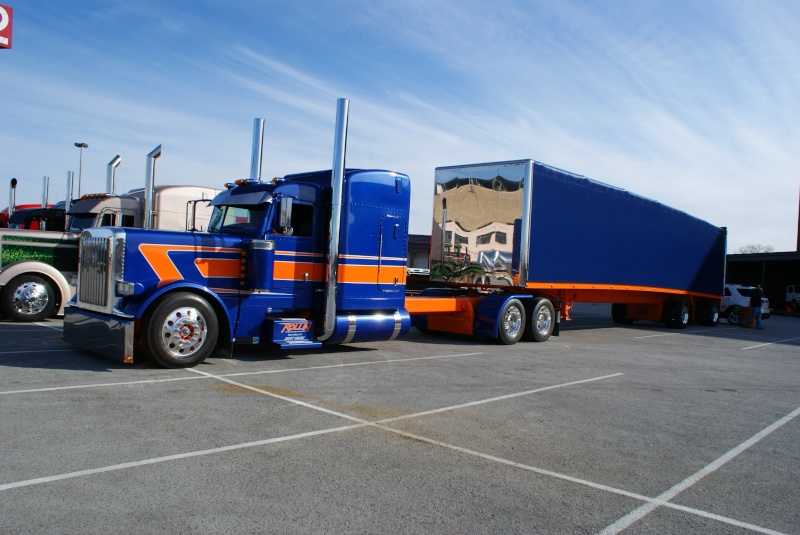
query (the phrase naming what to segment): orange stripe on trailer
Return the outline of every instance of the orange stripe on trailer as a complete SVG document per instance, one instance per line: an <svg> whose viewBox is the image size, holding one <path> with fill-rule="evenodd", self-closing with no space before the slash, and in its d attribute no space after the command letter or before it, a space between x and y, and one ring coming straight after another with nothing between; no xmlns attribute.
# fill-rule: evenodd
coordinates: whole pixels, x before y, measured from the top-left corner
<svg viewBox="0 0 800 535"><path fill-rule="evenodd" d="M605 292L605 291L618 292L647 292L664 294L683 295L688 295L713 299L719 299L723 296L690 291L666 288L634 285L614 284L566 283L529 282L525 285L527 289L542 290L585 290Z"/></svg>
<svg viewBox="0 0 800 535"><path fill-rule="evenodd" d="M337 280L340 283L373 284L405 284L406 280L406 270L404 266L370 266L347 264L339 265Z"/></svg>
<svg viewBox="0 0 800 535"><path fill-rule="evenodd" d="M242 262L238 259L221 259L199 258L195 260L195 265L203 277L209 278L213 277L222 278L239 278L242 274Z"/></svg>

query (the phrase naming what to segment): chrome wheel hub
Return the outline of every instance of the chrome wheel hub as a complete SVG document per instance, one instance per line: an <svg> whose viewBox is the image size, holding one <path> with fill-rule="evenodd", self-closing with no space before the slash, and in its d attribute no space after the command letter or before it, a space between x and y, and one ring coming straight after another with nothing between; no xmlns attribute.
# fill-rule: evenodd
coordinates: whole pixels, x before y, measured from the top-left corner
<svg viewBox="0 0 800 535"><path fill-rule="evenodd" d="M206 320L198 310L192 307L176 309L165 320L161 329L161 339L166 349L172 354L178 357L184 357L194 354L204 345L206 334Z"/></svg>
<svg viewBox="0 0 800 535"><path fill-rule="evenodd" d="M518 334L522 328L522 318L521 311L515 307L511 307L506 313L503 319L503 330L512 338Z"/></svg>
<svg viewBox="0 0 800 535"><path fill-rule="evenodd" d="M36 314L45 309L49 302L49 298L47 290L43 285L32 282L27 282L17 287L14 292L12 302L15 309L23 314Z"/></svg>
<svg viewBox="0 0 800 535"><path fill-rule="evenodd" d="M546 306L542 306L539 310L536 316L535 321L535 326L536 332L542 335L546 335L550 330L552 322L552 315L550 311Z"/></svg>

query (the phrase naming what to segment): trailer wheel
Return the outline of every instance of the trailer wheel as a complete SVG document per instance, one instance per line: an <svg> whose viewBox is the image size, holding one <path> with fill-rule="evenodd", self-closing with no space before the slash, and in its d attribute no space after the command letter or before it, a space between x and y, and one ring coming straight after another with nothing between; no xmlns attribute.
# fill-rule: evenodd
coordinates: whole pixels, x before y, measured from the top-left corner
<svg viewBox="0 0 800 535"><path fill-rule="evenodd" d="M155 308L144 325L144 340L147 350L156 361L167 368L177 368L192 367L204 361L213 351L218 335L218 323L216 315L211 307L203 298L191 293L174 293L166 296Z"/></svg>
<svg viewBox="0 0 800 535"><path fill-rule="evenodd" d="M40 321L50 316L54 309L56 302L56 294L50 282L39 276L31 274L24 274L16 277L9 282L3 290L2 303L4 314L13 320L19 322L27 322Z"/></svg>
<svg viewBox="0 0 800 535"><path fill-rule="evenodd" d="M671 311L669 326L678 329L682 329L686 328L689 322L690 314L689 304L684 300L679 300L674 303Z"/></svg>
<svg viewBox="0 0 800 535"><path fill-rule="evenodd" d="M522 338L525 329L526 321L525 309L521 302L517 299L511 299L505 303L500 314L498 341L503 344L510 345L514 344Z"/></svg>
<svg viewBox="0 0 800 535"><path fill-rule="evenodd" d="M547 341L553 333L555 326L555 312L552 303L547 299L540 299L535 302L528 322L525 329L525 336L526 340L541 342Z"/></svg>
<svg viewBox="0 0 800 535"><path fill-rule="evenodd" d="M696 313L697 317L697 324L705 326L715 326L719 320L719 306L716 301L705 300L698 302L698 308Z"/></svg>

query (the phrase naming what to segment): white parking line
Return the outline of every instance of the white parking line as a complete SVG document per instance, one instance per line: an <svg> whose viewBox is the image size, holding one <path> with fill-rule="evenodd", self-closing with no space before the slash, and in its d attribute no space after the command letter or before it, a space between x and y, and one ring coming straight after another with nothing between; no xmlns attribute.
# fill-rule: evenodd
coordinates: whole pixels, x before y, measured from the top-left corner
<svg viewBox="0 0 800 535"><path fill-rule="evenodd" d="M0 491L81 477L170 461L219 453L275 443L301 439L316 436L366 427L373 427L399 434L404 433L399 431L352 416L320 407L298 400L239 383L231 380L194 369L187 369L193 372L207 377L220 380L256 392L332 415L341 417L357 423L351 425L325 429L292 435L237 444L226 446L123 463L91 469L76 471L4 484L0 484ZM606 376L545 387L548 390L564 386L600 380L611 376ZM438 411L453 410L459 406L453 406L452 410L446 407ZM526 391L532 394L544 389ZM407 415L396 419L413 417L415 415ZM507 399L507 395L495 399ZM386 423L395 419L389 419L382 422ZM488 403L488 400L480 400Z"/></svg>
<svg viewBox="0 0 800 535"><path fill-rule="evenodd" d="M83 470L0 485L0 491L64 480L148 465L231 451L283 442L327 434L363 427L365 425L350 425L345 426L285 436L214 448L135 461L91 469Z"/></svg>
<svg viewBox="0 0 800 535"><path fill-rule="evenodd" d="M64 330L62 326L57 326L46 323L44 323L36 322L35 325L47 328L53 330L60 331ZM3 331L6 332L8 331Z"/></svg>
<svg viewBox="0 0 800 535"><path fill-rule="evenodd" d="M619 373L547 386L536 389L400 416L372 422L261 389L195 369L188 369L204 378L218 379L230 384L331 415L348 419L355 424L196 451L153 458L4 484L0 485L0 491L104 473L131 468L284 442L368 427L377 428L401 436L493 462L525 470L603 491L645 502L644 505L605 529L602 533L616 533L626 527L622 525L626 519L635 517L630 523L637 521L659 507L663 507L678 510L724 523L758 532L776 535L783 535L776 531L704 511L672 503L668 500L692 485L800 414L800 408L756 435L702 470L656 498L651 498L640 494L491 455L389 427L385 424L411 418L415 418L552 390L622 376Z"/></svg>
<svg viewBox="0 0 800 535"><path fill-rule="evenodd" d="M778 344L782 343L796 340L800 340L800 337L796 337L794 338L793 338L766 343L756 345L742 348L742 350L746 350L772 345Z"/></svg>
<svg viewBox="0 0 800 535"><path fill-rule="evenodd" d="M683 333L678 332L675 332L671 333L667 333L650 335L634 337L633 339L641 339L652 338L656 337L673 336L678 335Z"/></svg>
<svg viewBox="0 0 800 535"><path fill-rule="evenodd" d="M0 355L12 354L13 355L19 354L38 353L46 353L61 352L74 351L74 349L42 349L40 350L23 350L5 351L1 351Z"/></svg>
<svg viewBox="0 0 800 535"><path fill-rule="evenodd" d="M764 429L749 439L743 442L699 471L675 485L660 495L654 500L629 513L604 529L597 535L609 535L618 533L649 514L660 506L665 505L683 491L693 486L703 478L712 473L784 425L788 423L800 414L800 407ZM778 533L761 527L758 531L766 533Z"/></svg>
<svg viewBox="0 0 800 535"><path fill-rule="evenodd" d="M456 354L381 360L351 363L347 363L297 368L291 368L271 370L264 370L253 372L242 372L218 375L194 376L184 376L173 378L133 381L65 386L61 387L52 387L6 391L0 391L0 395L20 394L91 388L134 385L139 384L153 384L167 382L206 379L210 377L232 377L278 373L297 372L303 371L345 367L361 366L423 360L451 358L482 355L482 352Z"/></svg>
<svg viewBox="0 0 800 535"><path fill-rule="evenodd" d="M617 377L624 374L618 373L544 387L536 389L475 401L427 411L370 422L298 400L196 370L187 370L221 379L227 383L329 414L336 415L398 435L415 440L495 462L571 482L599 490L643 501L647 503L636 511L650 507L652 511L658 507L665 507L683 511L731 525L773 535L785 535L779 532L719 515L669 502L668 491L657 497L653 498L587 480L516 462L480 452L388 427L386 424L406 419L420 417L532 394L565 387ZM799 408L791 414L744 443L746 449L789 421L800 413ZM721 466L740 453L732 456L726 455L723 462L716 461L699 472L700 476L693 480L692 484ZM687 478L684 483L694 478ZM706 471L710 466L714 469Z"/></svg>

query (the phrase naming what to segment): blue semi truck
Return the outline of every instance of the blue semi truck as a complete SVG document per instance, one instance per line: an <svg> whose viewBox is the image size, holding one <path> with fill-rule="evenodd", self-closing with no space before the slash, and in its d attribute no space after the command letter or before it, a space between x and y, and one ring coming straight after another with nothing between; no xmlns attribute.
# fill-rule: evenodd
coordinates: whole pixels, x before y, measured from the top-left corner
<svg viewBox="0 0 800 535"><path fill-rule="evenodd" d="M509 345L524 339L542 342L559 333L560 322L576 301L611 302L614 321L659 320L679 329L691 322L716 325L724 277L726 230L623 190L529 160L437 168L429 287L417 296L406 296L410 178L393 171L344 168L348 101L341 99L338 106L332 170L289 175L268 182L260 181L260 139L254 134L251 177L231 184L211 202L214 208L208 231L191 233L114 227L88 229L81 234L76 296L65 311L64 339L73 345L126 362L151 357L166 367L193 367L215 353L230 354L235 344L258 344L288 349L395 339L407 333L413 323L419 329L488 337Z"/></svg>

